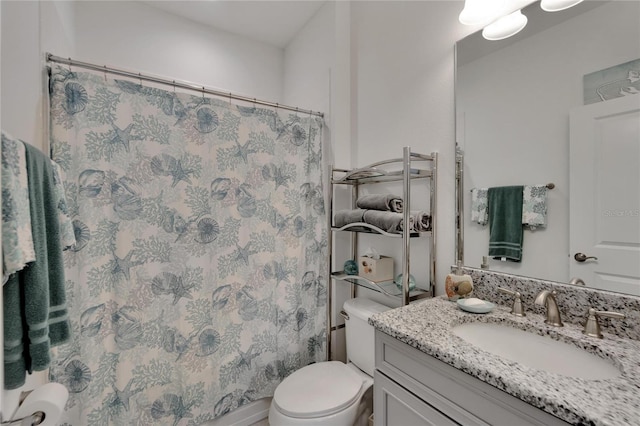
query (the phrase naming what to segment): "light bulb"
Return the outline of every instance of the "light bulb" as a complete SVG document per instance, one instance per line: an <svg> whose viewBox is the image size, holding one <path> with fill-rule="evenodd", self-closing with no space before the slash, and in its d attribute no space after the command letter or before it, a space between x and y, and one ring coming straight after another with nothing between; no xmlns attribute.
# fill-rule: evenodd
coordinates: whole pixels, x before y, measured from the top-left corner
<svg viewBox="0 0 640 426"><path fill-rule="evenodd" d="M506 5L506 0L466 0L464 7L459 16L459 21L465 25L485 25L493 21L503 13Z"/></svg>
<svg viewBox="0 0 640 426"><path fill-rule="evenodd" d="M526 25L528 21L527 17L521 13L521 9L497 20L484 28L482 32L483 37L488 40L501 40L513 36L522 30Z"/></svg>
<svg viewBox="0 0 640 426"><path fill-rule="evenodd" d="M584 0L541 0L541 8L545 11L550 12L554 12L564 10L574 6L582 2Z"/></svg>

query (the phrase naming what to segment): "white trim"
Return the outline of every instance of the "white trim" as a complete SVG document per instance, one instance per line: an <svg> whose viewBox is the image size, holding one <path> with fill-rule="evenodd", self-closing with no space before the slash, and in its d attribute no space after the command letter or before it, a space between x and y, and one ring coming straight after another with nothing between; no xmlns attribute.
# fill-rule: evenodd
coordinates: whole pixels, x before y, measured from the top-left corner
<svg viewBox="0 0 640 426"><path fill-rule="evenodd" d="M203 426L249 426L255 423L268 418L268 413L272 398L268 397L269 398L263 398L238 408L230 413L215 420L210 422L204 423Z"/></svg>

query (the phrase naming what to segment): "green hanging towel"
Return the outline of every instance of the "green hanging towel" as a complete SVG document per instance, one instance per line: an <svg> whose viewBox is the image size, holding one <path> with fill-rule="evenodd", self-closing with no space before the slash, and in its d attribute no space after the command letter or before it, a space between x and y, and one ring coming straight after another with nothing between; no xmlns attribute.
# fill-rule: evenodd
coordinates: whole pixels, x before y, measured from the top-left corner
<svg viewBox="0 0 640 426"><path fill-rule="evenodd" d="M517 262L521 262L522 254L523 232L522 218L523 198L523 186L508 186L504 187L488 188L488 208L490 235L489 248L489 255L495 258Z"/></svg>
<svg viewBox="0 0 640 426"><path fill-rule="evenodd" d="M58 211L58 199L55 192L53 172L50 159L30 144L25 144L32 232L36 259L23 270L11 275L3 287L4 351L4 389L15 389L25 384L25 372L42 371L49 367L51 359L50 349L69 340L71 332L66 302L64 268Z"/></svg>

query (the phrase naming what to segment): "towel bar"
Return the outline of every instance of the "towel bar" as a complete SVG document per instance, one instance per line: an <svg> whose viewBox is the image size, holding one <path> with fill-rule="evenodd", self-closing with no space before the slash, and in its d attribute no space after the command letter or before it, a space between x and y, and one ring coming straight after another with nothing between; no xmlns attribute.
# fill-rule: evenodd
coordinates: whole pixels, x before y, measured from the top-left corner
<svg viewBox="0 0 640 426"><path fill-rule="evenodd" d="M544 186L546 186L546 188L551 190L555 188L555 184L553 183L548 183Z"/></svg>

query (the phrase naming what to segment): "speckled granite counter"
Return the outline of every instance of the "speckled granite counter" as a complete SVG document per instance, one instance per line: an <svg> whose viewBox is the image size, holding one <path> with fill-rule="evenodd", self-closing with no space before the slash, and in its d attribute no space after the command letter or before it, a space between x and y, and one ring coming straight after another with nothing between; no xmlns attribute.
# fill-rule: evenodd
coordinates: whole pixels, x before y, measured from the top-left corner
<svg viewBox="0 0 640 426"><path fill-rule="evenodd" d="M543 316L528 312L526 318L519 318L510 314L508 307L498 306L490 314L476 314L464 312L445 298L437 297L374 315L368 320L377 329L413 347L551 414L573 424L614 425L631 425L640 423L640 342L605 333L604 340L584 336L580 326L568 324L561 328L546 326ZM469 322L482 322L501 323L573 344L593 354L612 361L622 372L617 378L602 380L587 380L559 375L529 368L518 363L503 359L475 347L453 334L451 330L456 325Z"/></svg>

